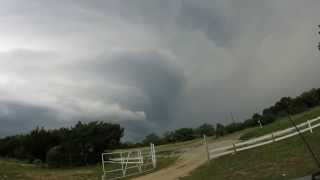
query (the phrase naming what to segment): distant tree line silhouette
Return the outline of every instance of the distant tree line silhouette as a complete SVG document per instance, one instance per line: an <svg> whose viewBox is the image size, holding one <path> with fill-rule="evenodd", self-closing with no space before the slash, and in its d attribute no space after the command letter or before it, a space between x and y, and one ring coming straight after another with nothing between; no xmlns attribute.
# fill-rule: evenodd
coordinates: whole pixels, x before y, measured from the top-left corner
<svg viewBox="0 0 320 180"><path fill-rule="evenodd" d="M320 88L318 89L312 89L303 93L300 95L294 98L288 97L283 97L272 106L271 106L267 108L262 111L262 114L255 113L251 118L245 121L244 120L243 126L246 127L253 127L258 125L257 122L260 119L262 124L268 124L273 122L277 119L288 116L289 114L292 115L298 114L320 105Z"/></svg>
<svg viewBox="0 0 320 180"><path fill-rule="evenodd" d="M70 128L63 128L51 130L47 130L43 128L37 128L26 134L22 135L11 136L0 139L0 156L8 158L15 158L23 160L27 160L30 162L47 162L49 166L57 167L66 166L74 166L92 164L100 161L101 154L104 150L116 148L120 146L120 140L123 135L124 129L117 124L112 124L104 122L96 122L85 123L79 122L74 126Z"/></svg>

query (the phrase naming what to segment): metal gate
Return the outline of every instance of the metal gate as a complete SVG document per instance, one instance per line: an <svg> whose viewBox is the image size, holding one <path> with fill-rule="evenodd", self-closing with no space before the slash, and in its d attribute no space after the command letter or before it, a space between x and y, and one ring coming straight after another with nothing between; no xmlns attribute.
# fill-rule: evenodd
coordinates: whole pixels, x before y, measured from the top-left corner
<svg viewBox="0 0 320 180"><path fill-rule="evenodd" d="M102 169L103 171L102 180L111 180L120 179L126 177L132 176L153 170L156 166L156 157L155 148L154 144L150 144L150 148L138 149L122 151L118 152L104 153L102 155Z"/></svg>

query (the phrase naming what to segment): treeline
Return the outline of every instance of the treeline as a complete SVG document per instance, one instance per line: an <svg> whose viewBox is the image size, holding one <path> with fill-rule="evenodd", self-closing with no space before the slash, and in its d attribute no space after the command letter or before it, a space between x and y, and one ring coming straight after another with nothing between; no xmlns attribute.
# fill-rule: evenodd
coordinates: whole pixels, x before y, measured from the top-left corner
<svg viewBox="0 0 320 180"><path fill-rule="evenodd" d="M262 124L268 124L273 122L277 119L288 116L289 114L292 115L298 114L306 111L311 110L310 109L320 105L320 88L316 89L312 89L303 93L300 95L294 98L288 97L284 97L277 101L274 105L264 109L261 114L257 113L253 114L253 116L249 119L245 121L244 120L243 126L246 127L244 128L257 126L258 124L257 122L260 120Z"/></svg>
<svg viewBox="0 0 320 180"><path fill-rule="evenodd" d="M141 143L136 144L136 146L144 146L153 143L157 145L172 143L186 141L194 139L203 137L203 135L210 136L220 137L225 135L225 134L234 132L234 125L225 126L221 124L216 124L216 126L209 124L206 123L196 128L182 128L171 131L166 132L161 136L156 135L158 134L152 133L148 135L143 139Z"/></svg>
<svg viewBox="0 0 320 180"><path fill-rule="evenodd" d="M167 132L160 136L154 133L147 135L144 139L140 144L145 146L151 142L158 144L163 144L190 140L201 137L204 133L208 136L214 136L219 137L231 133L245 129L251 127L259 126L259 122L264 125L271 123L278 119L288 116L289 114L292 115L298 114L309 110L317 106L320 106L320 88L309 90L294 98L288 97L283 97L273 105L267 108L263 109L261 114L257 113L253 114L252 117L242 122L234 122L226 125L218 124L214 126L210 124L204 124L194 129L192 128L183 128L172 131Z"/></svg>
<svg viewBox="0 0 320 180"><path fill-rule="evenodd" d="M112 124L104 122L96 122L85 123L79 122L74 126L70 128L63 128L51 130L47 130L43 128L37 128L31 131L30 133L22 135L11 136L0 139L0 156L3 157L20 159L35 163L41 163L45 162L50 166L54 167L69 166L76 166L92 164L100 161L101 154L104 150L118 148L120 145L120 140L123 135L124 129L117 124Z"/></svg>

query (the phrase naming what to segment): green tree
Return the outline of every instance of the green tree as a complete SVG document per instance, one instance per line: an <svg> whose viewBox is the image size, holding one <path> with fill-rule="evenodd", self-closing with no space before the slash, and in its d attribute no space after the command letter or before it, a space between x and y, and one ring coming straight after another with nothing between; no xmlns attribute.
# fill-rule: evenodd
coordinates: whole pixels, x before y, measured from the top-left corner
<svg viewBox="0 0 320 180"><path fill-rule="evenodd" d="M180 128L182 129L178 129L174 131L174 139L177 141L184 141L191 140L195 138L195 134L193 129L191 128Z"/></svg>
<svg viewBox="0 0 320 180"><path fill-rule="evenodd" d="M227 124L229 125L225 126L225 129L226 133L231 133L242 130L243 128L244 130L244 126L243 123L230 123L232 124Z"/></svg>
<svg viewBox="0 0 320 180"><path fill-rule="evenodd" d="M225 126L219 123L217 124L216 125L216 137L220 137L225 135L226 132L225 127Z"/></svg>
<svg viewBox="0 0 320 180"><path fill-rule="evenodd" d="M149 145L151 143L157 144L157 145L161 143L161 139L160 138L157 134L153 133L152 133L148 135L147 135L142 142L144 145Z"/></svg>
<svg viewBox="0 0 320 180"><path fill-rule="evenodd" d="M195 132L197 136L202 137L203 135L212 136L215 134L215 129L213 125L209 124L204 123L206 124L201 125L195 129Z"/></svg>
<svg viewBox="0 0 320 180"><path fill-rule="evenodd" d="M25 147L27 154L29 160L32 161L36 159L40 159L41 161L45 161L46 159L46 154L52 146L59 144L59 141L57 137L56 137L51 133L43 128L41 128L37 127L37 128L33 130L26 136L25 141Z"/></svg>
<svg viewBox="0 0 320 180"><path fill-rule="evenodd" d="M174 132L170 131L168 131L164 133L163 136L163 143L170 143L175 142L175 139Z"/></svg>
<svg viewBox="0 0 320 180"><path fill-rule="evenodd" d="M84 123L78 122L76 125L70 128L63 128L52 130L47 130L39 127L24 135L6 137L0 139L0 156L21 159L27 159L33 162L39 162L50 161L50 164L55 166L60 165L82 165L94 163L100 161L100 156L103 151L109 149L114 149L120 146L120 139L122 138L124 130L120 125L103 122L96 122Z"/></svg>

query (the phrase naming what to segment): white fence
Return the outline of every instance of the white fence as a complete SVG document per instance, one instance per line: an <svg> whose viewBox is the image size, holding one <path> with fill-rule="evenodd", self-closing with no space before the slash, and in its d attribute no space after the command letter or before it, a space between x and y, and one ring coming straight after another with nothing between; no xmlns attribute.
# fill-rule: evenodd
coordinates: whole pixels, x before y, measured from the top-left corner
<svg viewBox="0 0 320 180"><path fill-rule="evenodd" d="M216 158L221 156L235 153L241 151L254 148L272 143L286 139L295 136L299 134L299 132L297 132L295 127L292 127L287 129L269 134L256 138L250 140L237 143L227 146L219 148L211 149L207 149L208 151L208 158L211 159ZM317 122L320 120L320 116L316 118L300 124L296 126L299 128L300 133L303 133L309 131L312 133L314 128L318 127L320 126L320 122Z"/></svg>
<svg viewBox="0 0 320 180"><path fill-rule="evenodd" d="M136 175L142 173L153 170L156 166L156 153L154 144L150 144L150 149L143 149L145 150L137 149L118 152L104 153L102 155L102 167L103 173L102 180L113 180Z"/></svg>

